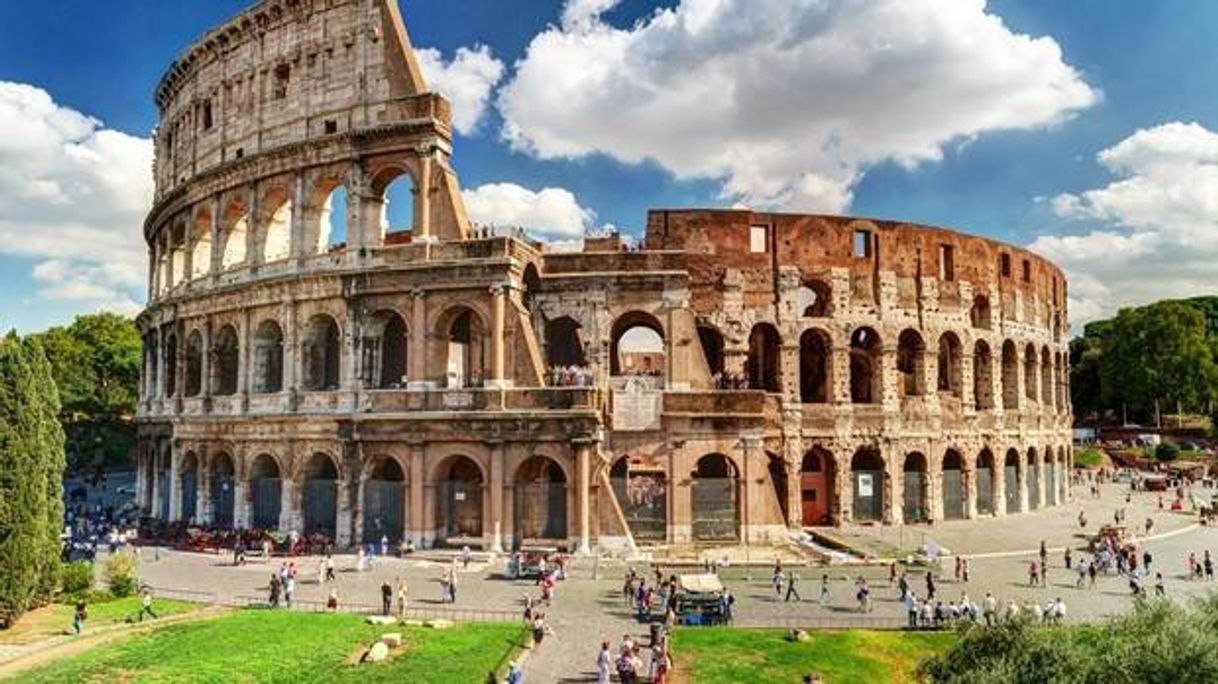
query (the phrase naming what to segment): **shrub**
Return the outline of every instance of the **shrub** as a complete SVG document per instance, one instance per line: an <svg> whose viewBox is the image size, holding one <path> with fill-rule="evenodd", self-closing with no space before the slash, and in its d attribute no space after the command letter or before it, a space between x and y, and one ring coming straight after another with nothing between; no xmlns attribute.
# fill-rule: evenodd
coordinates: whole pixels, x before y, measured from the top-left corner
<svg viewBox="0 0 1218 684"><path fill-rule="evenodd" d="M1155 458L1162 462L1174 461L1180 454L1180 448L1173 442L1164 440L1155 447L1154 454Z"/></svg>
<svg viewBox="0 0 1218 684"><path fill-rule="evenodd" d="M1103 459L1102 453L1099 449L1091 448L1079 449L1075 454L1074 461L1076 467L1089 468L1095 468L1099 467Z"/></svg>
<svg viewBox="0 0 1218 684"><path fill-rule="evenodd" d="M61 571L61 581L62 593L74 596L83 595L91 589L93 582L93 564L87 560L63 564Z"/></svg>
<svg viewBox="0 0 1218 684"><path fill-rule="evenodd" d="M139 563L139 557L133 553L123 552L109 555L103 563L103 578L110 591L114 596L119 598L133 595L136 591L138 586L137 570Z"/></svg>

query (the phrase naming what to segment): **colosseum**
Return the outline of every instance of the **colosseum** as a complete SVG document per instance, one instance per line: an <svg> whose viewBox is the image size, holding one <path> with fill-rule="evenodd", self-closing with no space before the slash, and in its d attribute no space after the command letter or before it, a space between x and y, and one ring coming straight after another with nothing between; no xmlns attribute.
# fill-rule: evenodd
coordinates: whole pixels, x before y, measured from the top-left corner
<svg viewBox="0 0 1218 684"><path fill-rule="evenodd" d="M342 546L385 536L426 547L464 544L492 550L542 543L582 553L595 546L777 543L804 526L871 523L900 525L1016 514L1064 502L1072 457L1066 347L1066 282L1057 267L1022 249L940 228L864 218L725 210L652 210L637 246L615 235L588 237L579 252L560 252L517 231L470 225L454 171L450 103L426 87L395 0L265 0L201 37L172 64L157 87L156 196L143 229L149 252L149 304L137 319L145 342L139 419L138 502L160 519L327 535ZM396 187L400 220L393 225L387 199Z"/></svg>

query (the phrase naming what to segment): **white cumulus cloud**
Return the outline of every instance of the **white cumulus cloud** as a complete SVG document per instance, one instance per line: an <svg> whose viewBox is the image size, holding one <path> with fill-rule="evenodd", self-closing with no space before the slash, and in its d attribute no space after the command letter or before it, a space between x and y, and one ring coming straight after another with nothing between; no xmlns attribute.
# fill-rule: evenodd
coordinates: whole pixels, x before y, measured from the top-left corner
<svg viewBox="0 0 1218 684"><path fill-rule="evenodd" d="M1142 304L1161 299L1214 293L1217 284L1214 267L1218 260L1218 134L1196 123L1172 122L1138 131L1097 155L1098 162L1115 177L1107 186L1078 193L1064 193L1052 198L1052 207L1060 217L1092 223L1086 233L1041 236L1029 247L1061 265L1069 277L1071 317L1076 324L1112 314L1122 306Z"/></svg>
<svg viewBox="0 0 1218 684"><path fill-rule="evenodd" d="M486 184L462 193L468 216L474 222L496 226L519 226L538 236L550 240L581 240L587 228L591 227L596 217L594 212L581 206L573 193L566 189L549 187L534 191L516 184L507 182Z"/></svg>
<svg viewBox="0 0 1218 684"><path fill-rule="evenodd" d="M452 60L445 62L440 51L433 48L419 49L415 52L428 87L445 96L452 103L452 119L454 128L462 134L469 135L475 132L486 111L493 89L500 81L504 73L504 64L492 55L490 48L484 45L478 45L472 48L459 47Z"/></svg>
<svg viewBox="0 0 1218 684"><path fill-rule="evenodd" d="M114 309L129 313L138 310L147 277L146 247L142 239L142 223L153 197L151 141L106 128L100 121L55 102L46 91L31 85L0 81L0 172L0 253L39 260L31 274L40 287L39 294L42 298L79 302L83 308Z"/></svg>
<svg viewBox="0 0 1218 684"><path fill-rule="evenodd" d="M843 211L850 205L854 186L870 165L892 161L908 167L942 158L944 145L992 131L1037 128L1060 122L1097 101L1099 96L1065 60L1055 40L1015 33L980 0L685 0L673 8L662 10L626 29L607 24L600 14L616 4L615 0L568 0L560 23L535 36L498 98L506 138L513 147L544 159L575 158L599 153L630 163L652 159L681 178L721 178L724 201L795 210Z"/></svg>

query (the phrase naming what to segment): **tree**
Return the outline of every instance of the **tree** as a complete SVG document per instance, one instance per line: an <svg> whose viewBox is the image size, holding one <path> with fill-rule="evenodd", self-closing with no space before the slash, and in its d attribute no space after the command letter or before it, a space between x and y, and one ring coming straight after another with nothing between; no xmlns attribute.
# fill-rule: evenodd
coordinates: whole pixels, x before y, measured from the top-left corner
<svg viewBox="0 0 1218 684"><path fill-rule="evenodd" d="M58 420L60 407L57 389L41 346L34 340L21 341L13 332L0 341L0 624L9 625L28 608L48 601L57 588L60 555L59 532L63 520L62 481L64 462L64 435Z"/></svg>

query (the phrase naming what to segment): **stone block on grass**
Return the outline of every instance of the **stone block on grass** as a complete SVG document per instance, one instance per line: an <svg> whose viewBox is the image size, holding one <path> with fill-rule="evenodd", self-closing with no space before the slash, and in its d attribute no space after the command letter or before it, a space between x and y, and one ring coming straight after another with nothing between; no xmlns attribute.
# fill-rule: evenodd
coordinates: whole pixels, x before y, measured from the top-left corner
<svg viewBox="0 0 1218 684"><path fill-rule="evenodd" d="M403 641L401 633L386 633L381 635L380 642L391 648L400 647Z"/></svg>
<svg viewBox="0 0 1218 684"><path fill-rule="evenodd" d="M436 619L432 620L429 620L424 623L426 627L437 629L447 629L453 627L453 623L451 620L443 619Z"/></svg>
<svg viewBox="0 0 1218 684"><path fill-rule="evenodd" d="M371 646L365 658L365 662L381 662L387 659L389 654L389 648L384 642L377 642Z"/></svg>

